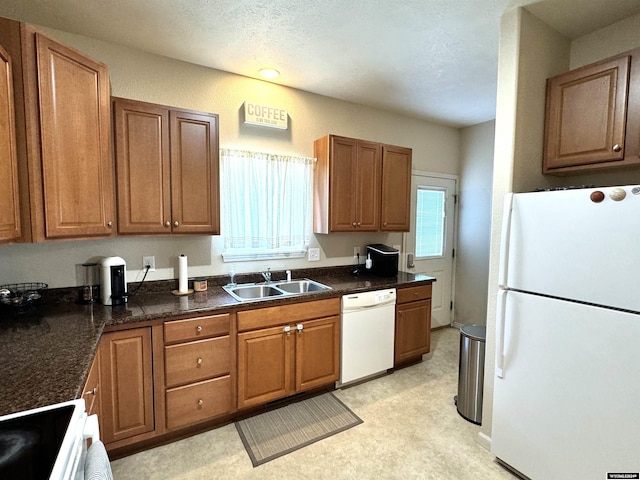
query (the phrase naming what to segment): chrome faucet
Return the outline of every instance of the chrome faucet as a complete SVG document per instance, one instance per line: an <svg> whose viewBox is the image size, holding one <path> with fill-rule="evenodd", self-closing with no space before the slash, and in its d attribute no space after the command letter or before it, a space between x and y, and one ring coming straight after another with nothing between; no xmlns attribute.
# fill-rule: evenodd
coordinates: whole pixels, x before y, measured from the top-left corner
<svg viewBox="0 0 640 480"><path fill-rule="evenodd" d="M270 283L271 281L271 275L270 268L268 268L266 272L261 272L262 275L266 282L266 283Z"/></svg>

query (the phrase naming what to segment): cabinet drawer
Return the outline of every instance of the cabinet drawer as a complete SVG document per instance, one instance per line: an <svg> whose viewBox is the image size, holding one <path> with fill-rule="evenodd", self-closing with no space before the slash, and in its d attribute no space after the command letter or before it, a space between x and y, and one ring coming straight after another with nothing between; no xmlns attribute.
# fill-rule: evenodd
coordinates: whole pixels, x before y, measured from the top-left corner
<svg viewBox="0 0 640 480"><path fill-rule="evenodd" d="M218 378L167 390L166 395L167 428L173 429L190 425L223 415L231 412L231 384L229 375Z"/></svg>
<svg viewBox="0 0 640 480"><path fill-rule="evenodd" d="M397 302L398 304L421 300L430 299L432 296L432 285L422 285L420 286L397 289Z"/></svg>
<svg viewBox="0 0 640 480"><path fill-rule="evenodd" d="M237 316L238 331L243 331L280 325L288 323L291 321L300 322L313 319L332 316L340 313L340 298L332 298L330 299L318 300L264 308L239 312Z"/></svg>
<svg viewBox="0 0 640 480"><path fill-rule="evenodd" d="M226 336L165 347L165 377L167 387L175 386L230 373L230 337Z"/></svg>
<svg viewBox="0 0 640 480"><path fill-rule="evenodd" d="M228 334L230 330L230 314L223 314L211 316L165 322L164 327L165 343L174 343Z"/></svg>

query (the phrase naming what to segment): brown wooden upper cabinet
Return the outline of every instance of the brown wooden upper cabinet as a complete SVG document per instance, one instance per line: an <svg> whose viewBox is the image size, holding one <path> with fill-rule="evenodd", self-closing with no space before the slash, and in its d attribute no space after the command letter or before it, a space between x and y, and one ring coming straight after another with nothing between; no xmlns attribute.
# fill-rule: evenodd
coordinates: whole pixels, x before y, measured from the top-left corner
<svg viewBox="0 0 640 480"><path fill-rule="evenodd" d="M637 112L640 102L640 49L629 53L579 68L551 78L547 80L547 95L543 173L560 175L591 171L598 169L639 164L638 147L640 132L640 116Z"/></svg>
<svg viewBox="0 0 640 480"><path fill-rule="evenodd" d="M332 135L328 135L314 141L314 154L317 159L314 175L314 233L348 232L409 231L410 176L411 172L411 149Z"/></svg>
<svg viewBox="0 0 640 480"><path fill-rule="evenodd" d="M381 220L380 231L395 231L408 232L410 228L410 211L412 152L411 148L383 145L381 203Z"/></svg>
<svg viewBox="0 0 640 480"><path fill-rule="evenodd" d="M160 234L177 233L220 234L219 188L218 115L179 109L127 99L115 98L113 102L116 154L118 214L118 233L123 234Z"/></svg>
<svg viewBox="0 0 640 480"><path fill-rule="evenodd" d="M37 32L32 26L2 18L0 22L0 41L7 50L13 61L13 79L16 123L16 147L19 168L22 222L25 231L21 241L40 241L50 239L101 237L115 234L115 215L113 161L110 152L110 127L108 71L106 65Z"/></svg>
<svg viewBox="0 0 640 480"><path fill-rule="evenodd" d="M0 208L0 242L16 240L21 236L19 187L18 182L18 170L16 150L15 121L13 91L13 80L11 59L5 49L0 46L0 140L0 172L0 204L4 207Z"/></svg>

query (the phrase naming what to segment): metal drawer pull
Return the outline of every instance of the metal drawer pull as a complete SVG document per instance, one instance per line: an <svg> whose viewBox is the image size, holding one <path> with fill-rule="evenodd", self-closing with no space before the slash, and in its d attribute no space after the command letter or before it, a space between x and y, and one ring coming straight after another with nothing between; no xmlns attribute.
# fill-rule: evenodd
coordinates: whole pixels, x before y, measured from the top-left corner
<svg viewBox="0 0 640 480"><path fill-rule="evenodd" d="M84 393L84 395L96 395L97 393L97 387L95 387L95 388L91 390Z"/></svg>
<svg viewBox="0 0 640 480"><path fill-rule="evenodd" d="M200 325L196 327L196 332L199 333L202 331L202 325L201 327Z"/></svg>
<svg viewBox="0 0 640 480"><path fill-rule="evenodd" d="M198 402L197 401L199 407L202 407L204 403L203 399L199 399Z"/></svg>
<svg viewBox="0 0 640 480"><path fill-rule="evenodd" d="M203 361L203 360L200 356L197 360L197 366L200 367L202 365Z"/></svg>

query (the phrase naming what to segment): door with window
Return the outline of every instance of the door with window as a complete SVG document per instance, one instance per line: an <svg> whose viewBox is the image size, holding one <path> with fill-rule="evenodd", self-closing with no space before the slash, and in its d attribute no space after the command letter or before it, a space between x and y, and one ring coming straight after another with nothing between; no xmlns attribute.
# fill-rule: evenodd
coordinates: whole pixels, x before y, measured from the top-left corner
<svg viewBox="0 0 640 480"><path fill-rule="evenodd" d="M412 176L411 213L411 231L404 235L403 246L404 255L401 261L402 268L408 272L425 274L436 278L432 292L432 328L450 325L452 320L452 291L454 244L456 179L452 177L441 177L425 174L414 174Z"/></svg>

